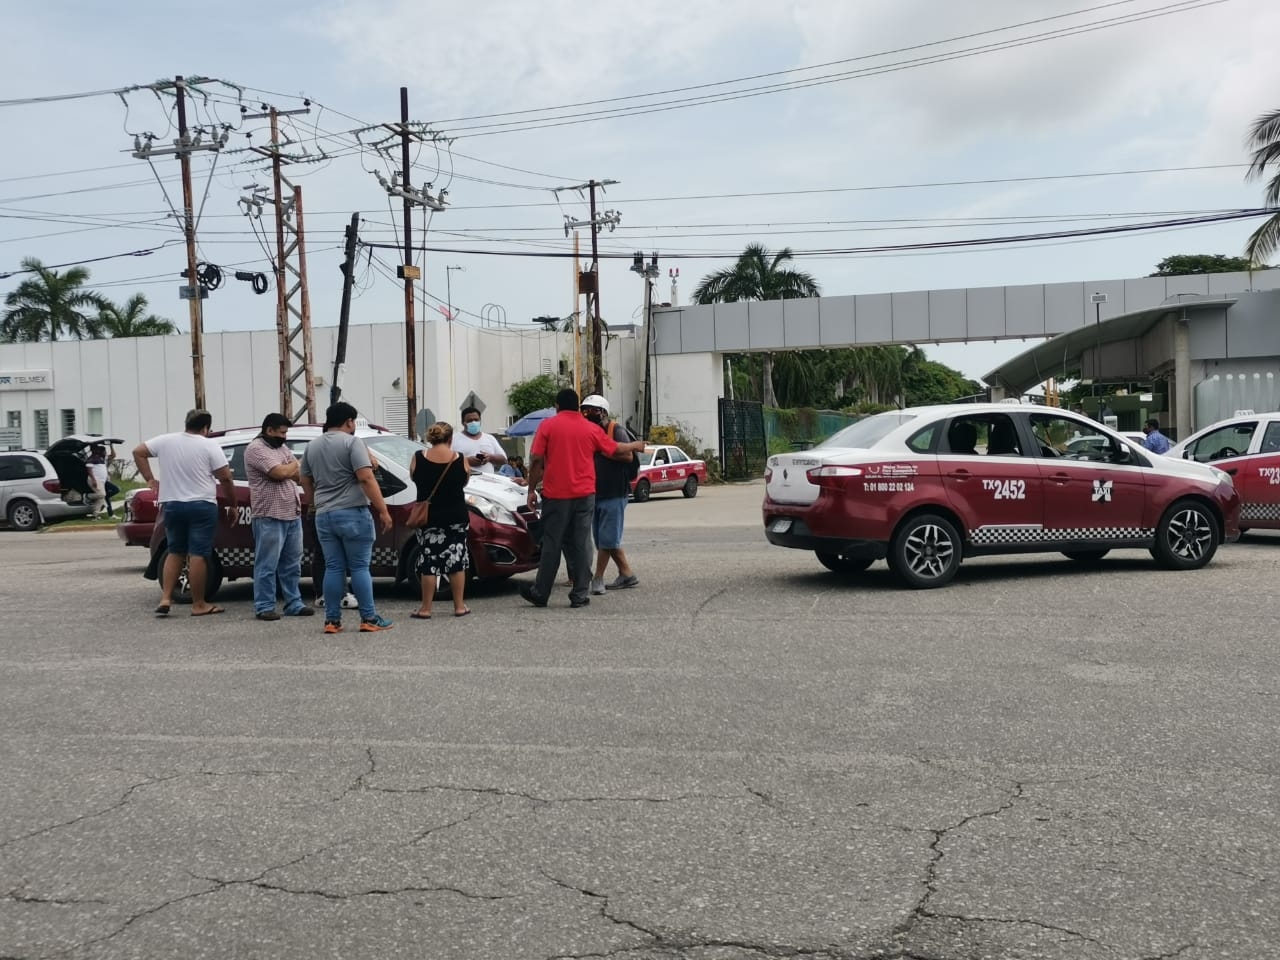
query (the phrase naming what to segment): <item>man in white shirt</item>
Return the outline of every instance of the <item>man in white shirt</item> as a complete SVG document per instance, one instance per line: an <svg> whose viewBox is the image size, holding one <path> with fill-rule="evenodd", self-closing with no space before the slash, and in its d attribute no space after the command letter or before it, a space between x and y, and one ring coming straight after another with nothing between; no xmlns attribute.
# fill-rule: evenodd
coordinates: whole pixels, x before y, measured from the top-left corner
<svg viewBox="0 0 1280 960"><path fill-rule="evenodd" d="M454 432L451 446L454 451L462 455L472 473L492 473L507 463L507 458L498 440L490 434L481 431L481 413L476 407L467 407L462 412L462 430Z"/></svg>
<svg viewBox="0 0 1280 960"><path fill-rule="evenodd" d="M224 612L224 608L208 603L205 598L208 564L218 523L218 480L225 502L230 506L229 523L236 524L235 490L230 469L221 446L209 439L212 417L208 411L194 409L186 416L184 432L161 435L134 447L133 456L140 475L157 494L157 501L163 509L167 551L161 578L162 598L155 611L157 616L168 616L173 593L184 565L188 568L192 600L191 616L202 616ZM159 459L164 482L158 481L151 468L150 458Z"/></svg>

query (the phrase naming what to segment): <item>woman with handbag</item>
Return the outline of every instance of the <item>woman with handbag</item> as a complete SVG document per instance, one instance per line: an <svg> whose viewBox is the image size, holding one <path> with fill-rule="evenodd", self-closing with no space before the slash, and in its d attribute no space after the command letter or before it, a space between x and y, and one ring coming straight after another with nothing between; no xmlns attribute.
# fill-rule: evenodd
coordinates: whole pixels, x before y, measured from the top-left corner
<svg viewBox="0 0 1280 960"><path fill-rule="evenodd" d="M418 610L410 615L412 619L430 619L438 577L448 577L452 596L455 617L467 616L471 611L463 599L469 567L468 537L469 531L469 513L464 491L470 472L451 447L453 428L446 422L437 422L428 429L426 439L431 447L415 454L410 466L410 474L416 485L417 498L407 523L415 528L418 545L417 570L420 579L422 600Z"/></svg>

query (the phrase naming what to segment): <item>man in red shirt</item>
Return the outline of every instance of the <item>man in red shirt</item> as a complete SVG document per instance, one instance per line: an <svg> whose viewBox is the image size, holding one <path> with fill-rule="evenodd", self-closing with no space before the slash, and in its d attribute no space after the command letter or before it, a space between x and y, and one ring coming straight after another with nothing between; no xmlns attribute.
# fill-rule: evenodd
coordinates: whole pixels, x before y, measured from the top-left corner
<svg viewBox="0 0 1280 960"><path fill-rule="evenodd" d="M540 424L533 440L528 481L530 508L537 504L536 487L543 481L541 556L534 584L521 587L521 596L535 606L546 607L557 574L563 552L574 577L570 593L570 607L577 608L588 605L592 551L591 535L596 485L594 454L598 452L610 457L617 452L643 452L644 440L618 444L581 415L577 391L565 387L556 396L557 413Z"/></svg>

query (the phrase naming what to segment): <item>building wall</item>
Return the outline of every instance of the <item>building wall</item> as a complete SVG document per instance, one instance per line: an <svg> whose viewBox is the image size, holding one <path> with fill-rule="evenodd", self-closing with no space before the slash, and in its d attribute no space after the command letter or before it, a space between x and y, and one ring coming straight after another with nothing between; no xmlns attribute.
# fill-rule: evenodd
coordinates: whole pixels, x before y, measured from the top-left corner
<svg viewBox="0 0 1280 960"><path fill-rule="evenodd" d="M655 361L654 383L655 401L654 424L681 422L686 425L698 439L702 447L719 448L718 400L722 393L722 376L720 354L700 353L687 355L665 356Z"/></svg>
<svg viewBox="0 0 1280 960"><path fill-rule="evenodd" d="M179 336L42 343L0 344L0 374L28 370L52 370L52 389L37 390L0 389L0 428L8 424L10 410L21 416L22 446L36 447L35 410L49 410L50 443L63 436L60 410L74 410L76 432L89 432L89 410L102 410L102 430L131 444L180 427L194 399L190 338ZM472 327L454 324L451 353L449 324L443 320L417 324L419 405L456 424L465 397L473 390L485 403L486 428L496 432L513 420L505 394L512 384L544 372L556 373L564 357L572 374L573 338L571 333ZM252 426L280 407L277 338L274 330L209 333L204 337L206 402L217 427ZM406 349L403 325L391 323L351 325L341 394L372 422L382 422L389 402L404 414ZM607 398L617 410L637 410L643 385L644 335L608 339L604 354ZM312 330L316 402L319 417L329 401L337 327L320 327Z"/></svg>

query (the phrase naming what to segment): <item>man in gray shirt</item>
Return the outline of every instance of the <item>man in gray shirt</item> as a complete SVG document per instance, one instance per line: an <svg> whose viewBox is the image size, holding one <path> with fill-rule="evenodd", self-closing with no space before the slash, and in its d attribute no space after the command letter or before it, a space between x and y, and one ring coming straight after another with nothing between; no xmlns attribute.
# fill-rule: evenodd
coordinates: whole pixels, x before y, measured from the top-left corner
<svg viewBox="0 0 1280 960"><path fill-rule="evenodd" d="M392 622L376 613L369 565L376 534L371 508L383 533L390 530L393 524L374 475L371 457L363 441L355 437L357 411L352 405L340 401L326 410L325 433L308 444L301 469L303 490L315 515L316 533L326 561L323 583L326 635L341 632L342 602L348 575L360 608L360 632L375 632L391 628Z"/></svg>

